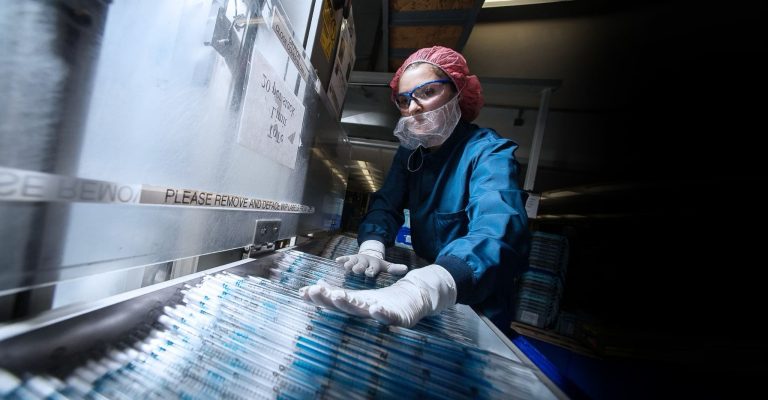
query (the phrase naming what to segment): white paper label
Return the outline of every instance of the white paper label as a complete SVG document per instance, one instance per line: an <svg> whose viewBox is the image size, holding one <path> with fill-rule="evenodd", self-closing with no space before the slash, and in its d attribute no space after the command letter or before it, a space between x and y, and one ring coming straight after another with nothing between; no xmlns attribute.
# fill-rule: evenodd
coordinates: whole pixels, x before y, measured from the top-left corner
<svg viewBox="0 0 768 400"><path fill-rule="evenodd" d="M239 195L199 190L134 184L126 184L58 175L32 171L0 167L0 201L26 202L120 203L127 204L181 206L201 208L234 209L249 211L260 211L290 213L314 213L314 207L305 205Z"/></svg>
<svg viewBox="0 0 768 400"><path fill-rule="evenodd" d="M539 315L535 313L528 311L522 311L520 317L520 321L527 324L537 326L539 318Z"/></svg>
<svg viewBox="0 0 768 400"><path fill-rule="evenodd" d="M306 83L309 81L308 75L309 68L305 62L303 55L303 50L301 46L297 46L293 36L286 23L284 18L279 11L277 7L273 8L272 29L285 49L289 57Z"/></svg>
<svg viewBox="0 0 768 400"><path fill-rule="evenodd" d="M539 204L541 196L540 194L529 193L528 197L526 201L525 207L528 218L536 218Z"/></svg>
<svg viewBox="0 0 768 400"><path fill-rule="evenodd" d="M253 53L248 85L245 96L237 139L238 143L258 153L292 169L294 169L302 131L305 109L300 100L298 99L257 49L253 49Z"/></svg>
<svg viewBox="0 0 768 400"><path fill-rule="evenodd" d="M235 209L251 211L263 211L293 213L314 213L314 207L298 204L224 193L220 193L190 189L184 189L143 185L141 193L141 204L202 207Z"/></svg>

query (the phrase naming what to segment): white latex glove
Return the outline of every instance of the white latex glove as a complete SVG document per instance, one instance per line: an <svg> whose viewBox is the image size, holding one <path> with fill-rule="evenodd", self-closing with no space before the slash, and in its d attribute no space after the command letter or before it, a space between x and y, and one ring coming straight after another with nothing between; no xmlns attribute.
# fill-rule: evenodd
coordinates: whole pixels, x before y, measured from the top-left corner
<svg viewBox="0 0 768 400"><path fill-rule="evenodd" d="M422 268L412 270L391 286L379 289L365 290L349 290L332 286L321 279L314 285L302 287L298 292L304 299L325 307L342 311L356 316L373 318L383 323L407 327L413 327L425 316L437 314L456 302L456 284L449 272L439 265L433 264Z"/></svg>
<svg viewBox="0 0 768 400"><path fill-rule="evenodd" d="M335 259L336 262L342 263L347 272L351 271L356 274L360 274L364 272L366 276L373 277L377 275L382 270L395 275L403 275L408 271L408 267L403 264L395 264L384 260L385 245L377 240L368 240L363 242L360 246L358 254L354 255L342 256Z"/></svg>

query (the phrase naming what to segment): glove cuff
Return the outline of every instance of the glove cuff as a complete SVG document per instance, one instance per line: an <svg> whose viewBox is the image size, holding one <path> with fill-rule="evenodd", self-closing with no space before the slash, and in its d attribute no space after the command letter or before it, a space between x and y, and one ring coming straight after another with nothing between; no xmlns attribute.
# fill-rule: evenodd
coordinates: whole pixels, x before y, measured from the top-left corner
<svg viewBox="0 0 768 400"><path fill-rule="evenodd" d="M359 249L358 254L363 254L377 258L383 261L385 254L385 248L384 244L376 240L366 240L360 245Z"/></svg>
<svg viewBox="0 0 768 400"><path fill-rule="evenodd" d="M449 272L441 266L436 264L432 264L424 267L412 270L395 284L405 281L415 285L421 289L426 291L431 302L429 315L436 314L456 303L457 291L455 281Z"/></svg>

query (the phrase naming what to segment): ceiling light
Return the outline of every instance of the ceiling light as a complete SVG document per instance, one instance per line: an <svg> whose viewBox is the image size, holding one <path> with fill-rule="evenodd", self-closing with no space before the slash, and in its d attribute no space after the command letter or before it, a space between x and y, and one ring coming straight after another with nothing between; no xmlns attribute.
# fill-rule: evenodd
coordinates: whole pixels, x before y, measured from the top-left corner
<svg viewBox="0 0 768 400"><path fill-rule="evenodd" d="M558 2L565 1L571 1L569 0L485 0L481 8L501 7L508 6L517 6L537 4Z"/></svg>
<svg viewBox="0 0 768 400"><path fill-rule="evenodd" d="M558 191L553 191L542 193L542 199L557 198L563 198L578 195L581 193L571 190L556 190Z"/></svg>

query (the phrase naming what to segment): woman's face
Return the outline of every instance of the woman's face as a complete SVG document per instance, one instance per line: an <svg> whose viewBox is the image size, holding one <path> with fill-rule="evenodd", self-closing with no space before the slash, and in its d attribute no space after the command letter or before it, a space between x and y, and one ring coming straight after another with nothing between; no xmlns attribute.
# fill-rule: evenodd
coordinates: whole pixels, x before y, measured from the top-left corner
<svg viewBox="0 0 768 400"><path fill-rule="evenodd" d="M398 87L398 94L396 97L396 104L402 116L412 116L425 112L434 110L446 104L454 95L451 84L449 79L443 78L436 74L432 65L424 63L405 71L401 76ZM427 83L431 81L437 82Z"/></svg>

